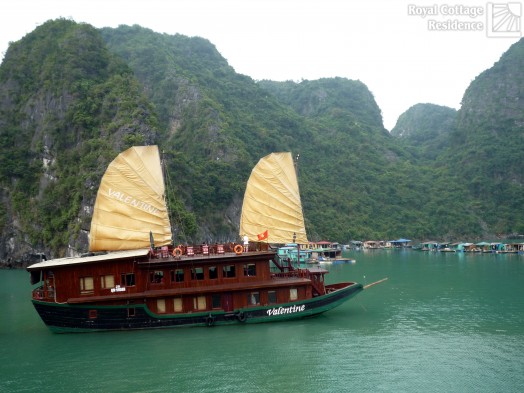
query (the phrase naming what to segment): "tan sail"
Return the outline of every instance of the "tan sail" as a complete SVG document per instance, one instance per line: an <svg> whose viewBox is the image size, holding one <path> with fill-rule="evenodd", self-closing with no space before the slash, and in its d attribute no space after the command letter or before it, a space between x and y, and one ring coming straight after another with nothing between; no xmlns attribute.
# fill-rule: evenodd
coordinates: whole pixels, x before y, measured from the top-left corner
<svg viewBox="0 0 524 393"><path fill-rule="evenodd" d="M153 236L155 246L171 244L171 228L167 208L164 197L165 190L158 148L157 146L139 146L130 148L117 156L108 167L102 179L98 192L92 219L90 235L90 251L104 251L127 250L150 247L150 231Z"/></svg>
<svg viewBox="0 0 524 393"><path fill-rule="evenodd" d="M244 197L240 225L240 237L247 235L250 241L257 241L261 240L273 243L292 243L294 238L296 243L304 244L308 243L305 227L301 202L296 174L291 153L287 152L274 153L262 158L254 168L249 178Z"/></svg>

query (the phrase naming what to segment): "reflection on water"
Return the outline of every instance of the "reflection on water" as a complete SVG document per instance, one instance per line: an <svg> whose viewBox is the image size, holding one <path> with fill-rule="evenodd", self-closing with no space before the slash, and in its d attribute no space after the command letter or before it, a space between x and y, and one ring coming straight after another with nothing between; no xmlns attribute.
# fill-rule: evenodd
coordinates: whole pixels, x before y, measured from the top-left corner
<svg viewBox="0 0 524 393"><path fill-rule="evenodd" d="M358 263L329 266L328 282L357 280L366 284L387 276L390 280L367 290L340 307L318 317L298 321L225 327L170 329L166 330L56 335L47 330L31 307L29 277L25 271L0 271L0 361L2 365L1 392L71 391L152 392L179 391L204 392L339 392L343 391L428 392L524 392L524 328L524 255L475 255L380 251L372 253L351 253Z"/></svg>

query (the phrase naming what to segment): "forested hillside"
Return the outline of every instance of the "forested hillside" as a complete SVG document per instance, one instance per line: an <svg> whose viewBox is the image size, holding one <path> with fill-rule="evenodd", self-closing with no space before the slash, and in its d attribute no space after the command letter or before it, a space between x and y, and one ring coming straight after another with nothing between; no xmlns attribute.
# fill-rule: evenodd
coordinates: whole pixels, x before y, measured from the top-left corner
<svg viewBox="0 0 524 393"><path fill-rule="evenodd" d="M523 38L509 49L493 67L480 74L470 85L464 95L456 126L456 130L451 137L450 148L442 155L442 162L452 168L460 168L461 179L466 183L474 204L481 213L483 227L498 233L524 232L524 43Z"/></svg>
<svg viewBox="0 0 524 393"><path fill-rule="evenodd" d="M33 252L43 251L53 255L63 255L68 249L85 251L94 198L104 168L118 151L135 144L153 143L157 138L158 123L151 104L142 93L142 89L129 67L119 58L109 52L97 30L90 26L65 20L59 20L45 23L20 41L10 45L0 69L0 198L2 202L0 214L0 258L29 256Z"/></svg>
<svg viewBox="0 0 524 393"><path fill-rule="evenodd" d="M207 240L232 240L236 239L244 187L251 170L260 157L273 151L294 150L296 140L306 140L309 134L302 118L289 109L278 104L274 98L261 89L248 77L235 73L210 42L202 38L162 35L138 26L122 26L117 29L103 29L102 34L110 50L125 59L144 86L144 90L155 107L162 124L162 136L156 142L169 154L170 174L173 178L174 195L182 199L186 209L193 213L199 228L182 225L182 237L196 237Z"/></svg>
<svg viewBox="0 0 524 393"><path fill-rule="evenodd" d="M203 38L161 34L136 26L100 29L63 19L47 22L10 46L0 67L0 199L0 258L26 259L38 251L55 257L86 250L92 208L98 184L106 166L116 154L131 145L159 143L167 163L168 185L176 241L237 241L240 210L245 184L252 168L259 158L274 151L290 151L299 155L299 181L310 239L346 242L352 239L408 237L416 239L490 235L496 232L524 232L523 213L512 203L513 218L506 214L502 226L499 212L487 208L522 194L522 149L502 150L502 145L483 158L477 174L474 154L480 142L493 132L509 145L507 138L522 139L522 80L522 49L514 48L495 67L478 77L465 95L463 108L457 113L442 107L426 107L409 121L410 132L391 135L383 128L380 109L363 82L339 78L294 82L256 81L236 73L211 43ZM502 79L508 88L497 88L492 108L485 112L486 92L473 85L499 86ZM479 175L507 188L486 194L486 186L478 181ZM467 176L457 171L458 163L467 169ZM503 100L512 97L512 104L505 106ZM494 172L489 162L496 163L498 170Z"/></svg>
<svg viewBox="0 0 524 393"><path fill-rule="evenodd" d="M410 108L399 117L395 126L391 131L392 135L398 138L401 144L406 147L422 160L433 160L442 152L449 147L450 140L450 136L455 126L457 115L457 111L451 108L432 104L416 104Z"/></svg>

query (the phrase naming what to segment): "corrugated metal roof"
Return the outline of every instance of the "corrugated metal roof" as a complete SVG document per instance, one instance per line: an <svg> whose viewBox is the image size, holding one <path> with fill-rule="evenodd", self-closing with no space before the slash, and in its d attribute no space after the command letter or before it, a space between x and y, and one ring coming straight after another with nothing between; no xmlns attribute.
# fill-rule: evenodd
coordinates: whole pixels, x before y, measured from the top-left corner
<svg viewBox="0 0 524 393"><path fill-rule="evenodd" d="M39 262L28 267L27 270L39 270L48 268L66 266L94 262L106 261L117 259L137 257L141 257L146 255L149 253L149 249L141 249L137 250L133 250L113 252L105 254L85 256L83 257L72 257L62 258Z"/></svg>

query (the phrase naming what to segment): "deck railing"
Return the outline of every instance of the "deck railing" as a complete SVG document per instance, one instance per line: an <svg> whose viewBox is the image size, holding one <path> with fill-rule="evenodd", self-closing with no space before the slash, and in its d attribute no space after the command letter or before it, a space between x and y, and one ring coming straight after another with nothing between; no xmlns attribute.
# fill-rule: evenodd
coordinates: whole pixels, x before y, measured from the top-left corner
<svg viewBox="0 0 524 393"><path fill-rule="evenodd" d="M228 253L235 253L240 254L245 253L243 245L236 243L226 243L222 244L217 243L213 244L185 245L179 245L175 247L171 246L162 246L151 251L151 255L155 258L168 258L174 256L186 256L190 257L195 256L201 256L220 255ZM267 251L268 249L267 245L258 243L251 243L248 247L248 252L263 251Z"/></svg>
<svg viewBox="0 0 524 393"><path fill-rule="evenodd" d="M278 278L310 278L309 270L305 269L294 269L296 270L292 270L283 272L279 272L273 273L273 277Z"/></svg>
<svg viewBox="0 0 524 393"><path fill-rule="evenodd" d="M297 269L288 271L272 273L272 277L276 279L297 278L306 278L311 280L311 284L315 291L318 295L322 295L326 293L325 288L323 282L323 278L318 274L313 274L307 269Z"/></svg>
<svg viewBox="0 0 524 393"><path fill-rule="evenodd" d="M55 289L51 288L44 289L44 286L40 286L32 291L32 298L36 300L39 300L54 299L54 290Z"/></svg>

